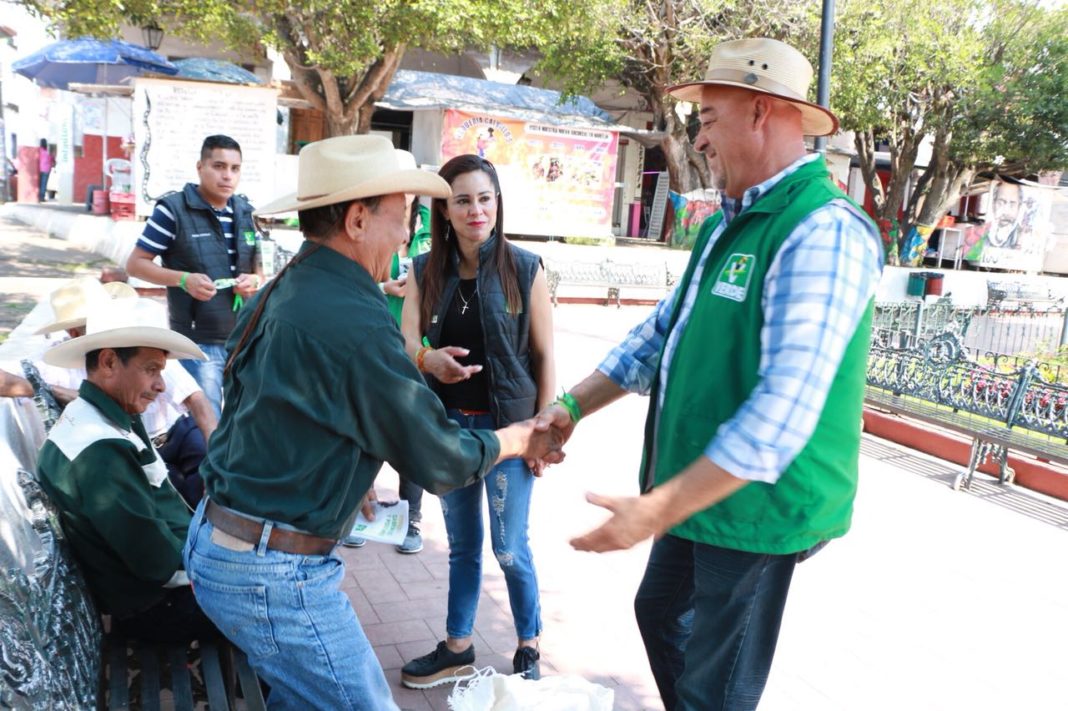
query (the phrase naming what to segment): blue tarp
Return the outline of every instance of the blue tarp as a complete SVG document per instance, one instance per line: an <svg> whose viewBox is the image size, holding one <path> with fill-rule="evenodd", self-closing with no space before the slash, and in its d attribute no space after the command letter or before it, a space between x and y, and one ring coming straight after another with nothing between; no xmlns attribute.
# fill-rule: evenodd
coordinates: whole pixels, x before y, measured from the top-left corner
<svg viewBox="0 0 1068 711"><path fill-rule="evenodd" d="M199 57L176 60L174 64L178 69L177 77L225 83L246 84L264 84L263 80L244 68L229 62L208 58Z"/></svg>
<svg viewBox="0 0 1068 711"><path fill-rule="evenodd" d="M84 38L56 42L12 64L12 70L32 79L42 86L66 90L71 83L96 84L116 84L129 77L148 71L170 75L176 74L178 69L163 57L144 47L116 40L104 41Z"/></svg>
<svg viewBox="0 0 1068 711"><path fill-rule="evenodd" d="M389 109L406 111L450 108L557 125L592 126L602 128L615 125L611 115L599 108L588 97L578 96L561 103L561 94L557 91L458 76L399 69L384 97L377 105Z"/></svg>

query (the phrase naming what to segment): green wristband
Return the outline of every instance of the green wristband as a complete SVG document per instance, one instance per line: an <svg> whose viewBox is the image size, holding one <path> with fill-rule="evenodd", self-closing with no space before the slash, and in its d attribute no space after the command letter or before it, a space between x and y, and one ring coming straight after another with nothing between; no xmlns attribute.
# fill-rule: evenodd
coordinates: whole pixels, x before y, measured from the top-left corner
<svg viewBox="0 0 1068 711"><path fill-rule="evenodd" d="M178 285L183 291L187 291L186 285L186 281L189 275L189 272L183 272Z"/></svg>
<svg viewBox="0 0 1068 711"><path fill-rule="evenodd" d="M572 423L578 423L582 417L581 410L574 396L564 391L553 403L561 406L568 412Z"/></svg>

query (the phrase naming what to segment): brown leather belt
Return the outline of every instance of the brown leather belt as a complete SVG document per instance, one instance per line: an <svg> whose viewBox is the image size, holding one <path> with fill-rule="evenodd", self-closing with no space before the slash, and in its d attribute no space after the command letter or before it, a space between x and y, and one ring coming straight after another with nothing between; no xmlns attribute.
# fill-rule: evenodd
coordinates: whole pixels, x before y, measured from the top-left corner
<svg viewBox="0 0 1068 711"><path fill-rule="evenodd" d="M324 538L305 533L273 527L268 538L267 547L273 550L300 555L328 555L339 542L334 539ZM205 507L205 517L218 529L245 542L258 545L262 536L264 524L233 513L215 504L209 498Z"/></svg>

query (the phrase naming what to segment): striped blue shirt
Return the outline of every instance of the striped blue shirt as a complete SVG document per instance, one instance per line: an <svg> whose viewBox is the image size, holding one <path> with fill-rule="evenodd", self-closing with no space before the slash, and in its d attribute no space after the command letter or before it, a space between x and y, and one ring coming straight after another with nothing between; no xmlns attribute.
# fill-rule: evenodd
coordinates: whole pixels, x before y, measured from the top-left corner
<svg viewBox="0 0 1068 711"><path fill-rule="evenodd" d="M161 203L157 203L151 216L147 222L141 236L137 242L137 246L155 255L161 255L169 250L175 238L177 228L175 218L168 208ZM237 268L237 246L235 241L232 202L232 197L223 209L212 208L222 227L229 256L231 273L236 276Z"/></svg>
<svg viewBox="0 0 1068 711"><path fill-rule="evenodd" d="M762 293L764 318L757 386L731 419L721 425L704 452L710 460L737 478L774 483L806 444L816 426L844 352L878 285L883 259L882 247L874 227L844 200L835 200L808 215L787 237L768 270ZM710 251L731 220L753 204L799 167L817 158L814 154L805 156L766 181L747 190L740 201L725 197L722 208L724 217L699 257L686 294L675 290L605 358L598 369L624 390L647 395L659 370L661 407L672 356L697 298L701 276ZM683 299L676 326L668 332L673 305L678 297ZM708 377L730 377L729 372Z"/></svg>

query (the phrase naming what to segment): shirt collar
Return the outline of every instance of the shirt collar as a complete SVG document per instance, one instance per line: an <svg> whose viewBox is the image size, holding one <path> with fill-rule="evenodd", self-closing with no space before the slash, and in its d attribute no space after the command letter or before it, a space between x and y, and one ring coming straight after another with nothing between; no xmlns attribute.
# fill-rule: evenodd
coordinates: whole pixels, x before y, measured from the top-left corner
<svg viewBox="0 0 1068 711"><path fill-rule="evenodd" d="M79 390L79 396L88 402L98 410L107 418L122 429L128 431L133 429L132 417L123 410L118 403L100 388L88 380L83 380Z"/></svg>
<svg viewBox="0 0 1068 711"><path fill-rule="evenodd" d="M377 286L373 279L363 266L325 245L316 246L314 241L306 239L298 251L298 255L308 255L301 258L303 263L338 275L347 280L361 282L363 286L374 287L377 292Z"/></svg>
<svg viewBox="0 0 1068 711"><path fill-rule="evenodd" d="M210 210L218 214L228 210L232 211L233 197L228 198L226 205L221 209L216 209L206 201L200 193L196 183L187 183L183 191L184 196L187 203L191 208L206 210Z"/></svg>
<svg viewBox="0 0 1068 711"><path fill-rule="evenodd" d="M721 205L724 216L724 223L728 223L739 214L753 205L762 197L772 190L779 182L805 165L816 160L820 157L820 153L812 153L801 157L783 170L764 181L747 189L743 194L741 200L723 196Z"/></svg>

